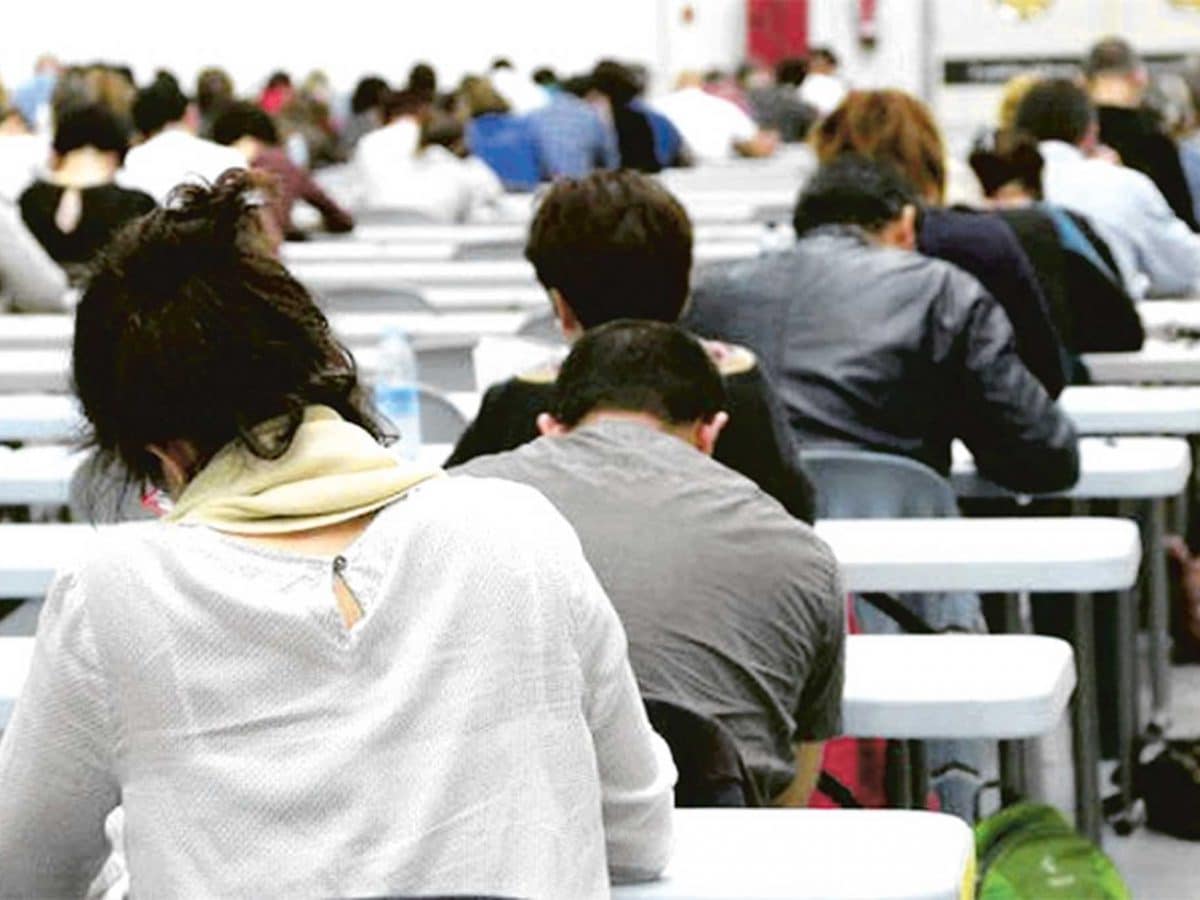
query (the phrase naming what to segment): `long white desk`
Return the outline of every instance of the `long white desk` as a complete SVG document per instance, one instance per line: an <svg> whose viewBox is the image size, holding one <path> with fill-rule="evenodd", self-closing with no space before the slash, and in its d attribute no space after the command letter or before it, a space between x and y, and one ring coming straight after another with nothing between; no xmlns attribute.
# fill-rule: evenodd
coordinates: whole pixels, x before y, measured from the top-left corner
<svg viewBox="0 0 1200 900"><path fill-rule="evenodd" d="M336 334L350 345L373 342L389 329L401 330L415 339L430 336L452 336L511 335L516 333L529 317L529 313L517 311L466 312L441 314L429 312L331 312L328 318ZM70 347L73 336L73 317L68 315L0 315L0 352L12 350L65 350Z"/></svg>
<svg viewBox="0 0 1200 900"><path fill-rule="evenodd" d="M1191 469L1190 449L1186 440L1174 437L1122 437L1116 438L1088 437L1080 440L1080 477L1076 485L1052 495L1081 499L1144 499L1173 497L1184 491ZM1012 496L1013 492L992 483L979 474L968 450L957 441L953 446L951 481L958 496L976 498Z"/></svg>
<svg viewBox="0 0 1200 900"><path fill-rule="evenodd" d="M1076 683L1074 655L1069 643L1053 638L1023 635L851 635L847 641L846 676L842 705L843 733L850 736L919 739L955 738L1006 740L1046 735L1060 724Z"/></svg>
<svg viewBox="0 0 1200 900"><path fill-rule="evenodd" d="M1141 552L1136 525L1120 519L1043 518L1037 519L899 520L843 520L818 522L817 532L830 546L839 562L847 591L944 592L950 591L1043 592L1091 592L1124 590L1134 584ZM36 524L0 524L0 598L31 598L43 594L59 564L83 552L95 536L95 530L87 525Z"/></svg>
<svg viewBox="0 0 1200 900"><path fill-rule="evenodd" d="M360 287L383 288L393 285L410 285L419 287L452 285L465 286L536 285L533 266L524 260L483 260L455 262L307 262L294 264L289 267L293 275L312 290L344 289Z"/></svg>
<svg viewBox="0 0 1200 900"><path fill-rule="evenodd" d="M1057 401L1080 433L1088 435L1168 435L1181 436L1200 435L1200 386L1141 386L1108 385L1067 387Z"/></svg>
<svg viewBox="0 0 1200 900"><path fill-rule="evenodd" d="M79 435L83 422L73 397L63 393L19 393L7 394L0 391L0 442L71 442Z"/></svg>
<svg viewBox="0 0 1200 900"><path fill-rule="evenodd" d="M528 233L528 227L520 222L499 224L464 224L452 225L430 224L415 224L359 225L351 234L335 238L325 238L319 243L386 243L391 244L408 243L421 244L438 243L460 247L473 244L506 243L524 243ZM695 243L699 245L727 242L758 241L772 230L761 223L698 224L694 230Z"/></svg>
<svg viewBox="0 0 1200 900"><path fill-rule="evenodd" d="M1176 329L1200 330L1200 297L1174 300L1146 300L1137 304L1138 314L1147 333L1162 336Z"/></svg>
<svg viewBox="0 0 1200 900"><path fill-rule="evenodd" d="M614 900L782 900L962 900L973 868L974 844L971 831L963 821L945 814L891 810L795 810L769 809L682 809L676 811L674 850L662 880L613 888Z"/></svg>
<svg viewBox="0 0 1200 900"><path fill-rule="evenodd" d="M341 240L315 240L309 242L283 245L283 259L291 268L318 263L354 263L362 265L413 262L448 262L458 259L457 265L470 264L471 249L481 247L482 242L468 243L460 247L452 243L440 242L424 243L402 239L393 241ZM755 257L762 252L761 241L750 239L696 243L692 252L696 263L721 262ZM502 247L505 255L516 261L522 258L524 239L523 235L507 246L501 241L493 242Z"/></svg>
<svg viewBox="0 0 1200 900"><path fill-rule="evenodd" d="M1172 342L1148 338L1141 351L1085 354L1083 358L1096 384L1133 384L1145 382L1184 384L1200 384L1200 344L1181 342Z"/></svg>

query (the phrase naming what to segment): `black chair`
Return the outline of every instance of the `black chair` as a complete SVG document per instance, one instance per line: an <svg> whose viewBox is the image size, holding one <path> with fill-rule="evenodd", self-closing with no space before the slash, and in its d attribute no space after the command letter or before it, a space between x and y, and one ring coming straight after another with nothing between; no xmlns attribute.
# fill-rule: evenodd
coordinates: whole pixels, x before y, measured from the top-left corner
<svg viewBox="0 0 1200 900"><path fill-rule="evenodd" d="M652 727L667 742L679 774L675 792L675 804L677 808L736 807L754 807L762 805L753 780L732 737L726 728L713 719L669 701L646 699L645 706Z"/></svg>

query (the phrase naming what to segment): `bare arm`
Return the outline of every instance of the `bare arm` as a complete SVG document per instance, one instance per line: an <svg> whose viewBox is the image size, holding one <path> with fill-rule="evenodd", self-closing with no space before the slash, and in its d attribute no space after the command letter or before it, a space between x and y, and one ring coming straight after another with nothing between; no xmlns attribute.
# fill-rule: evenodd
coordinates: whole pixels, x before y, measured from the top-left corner
<svg viewBox="0 0 1200 900"><path fill-rule="evenodd" d="M806 807L819 779L823 757L824 742L802 742L795 745L796 775L791 784L782 792L772 800L772 805L783 807Z"/></svg>

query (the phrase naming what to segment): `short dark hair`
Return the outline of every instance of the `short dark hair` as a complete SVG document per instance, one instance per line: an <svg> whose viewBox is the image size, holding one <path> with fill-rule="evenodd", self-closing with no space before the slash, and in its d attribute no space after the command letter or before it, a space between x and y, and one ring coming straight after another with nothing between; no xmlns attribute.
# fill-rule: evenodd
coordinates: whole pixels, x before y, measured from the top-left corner
<svg viewBox="0 0 1200 900"><path fill-rule="evenodd" d="M595 89L606 96L614 106L626 106L641 93L642 88L637 75L631 67L614 60L600 60L592 71L592 79Z"/></svg>
<svg viewBox="0 0 1200 900"><path fill-rule="evenodd" d="M544 288L559 290L585 329L616 319L631 318L674 322L681 314L689 294L693 244L691 220L678 200L661 184L633 171L602 172L577 179L560 179L545 193L531 224L525 252Z"/></svg>
<svg viewBox="0 0 1200 900"><path fill-rule="evenodd" d="M430 64L423 62L417 62L410 68L407 81L406 89L421 97L425 103L432 103L436 95L438 82L435 70Z"/></svg>
<svg viewBox="0 0 1200 900"><path fill-rule="evenodd" d="M1121 37L1109 36L1099 41L1090 48L1083 62L1083 70L1086 77L1090 79L1100 75L1111 74L1126 75L1131 74L1139 68L1141 64L1139 56L1130 44Z"/></svg>
<svg viewBox="0 0 1200 900"><path fill-rule="evenodd" d="M154 82L138 91L132 106L132 115L135 126L143 136L151 136L162 130L166 125L181 120L186 113L188 102L178 84L172 77L161 75Z"/></svg>
<svg viewBox="0 0 1200 900"><path fill-rule="evenodd" d="M798 57L788 57L777 62L775 68L775 80L779 85L798 86L804 81L808 71L808 63L806 59Z"/></svg>
<svg viewBox="0 0 1200 900"><path fill-rule="evenodd" d="M601 409L646 413L672 426L710 420L728 404L722 379L704 347L693 337L677 326L650 321L618 320L589 331L575 345L556 376L553 408L555 417L566 427L574 427L589 414Z"/></svg>
<svg viewBox="0 0 1200 900"><path fill-rule="evenodd" d="M546 66L542 66L534 70L532 74L532 80L536 83L544 87L554 87L560 83L560 79L554 70L550 67Z"/></svg>
<svg viewBox="0 0 1200 900"><path fill-rule="evenodd" d="M196 88L196 103L200 112L206 115L212 114L234 100L234 87L232 79L222 68L208 68L201 71L197 77Z"/></svg>
<svg viewBox="0 0 1200 900"><path fill-rule="evenodd" d="M848 153L822 165L804 187L797 201L793 220L796 233L800 235L825 225L853 225L875 232L897 219L906 206L917 206L919 201L915 188L891 164Z"/></svg>
<svg viewBox="0 0 1200 900"><path fill-rule="evenodd" d="M125 124L107 107L96 102L84 105L68 108L59 118L56 124L53 146L55 153L60 156L81 148L89 147L123 157L128 147L129 137Z"/></svg>
<svg viewBox="0 0 1200 900"><path fill-rule="evenodd" d="M1039 141L1052 140L1064 141L1071 144L1078 144L1083 140L1096 117L1095 107L1086 92L1073 81L1059 78L1041 81L1033 86L1026 94L1018 106L1014 122L1014 128L1031 136Z"/></svg>
<svg viewBox="0 0 1200 900"><path fill-rule="evenodd" d="M146 445L186 439L196 447L202 467L220 448L237 439L260 458L277 458L287 450L308 404L325 404L378 438L381 433L360 391L352 357L334 338L326 319L304 287L267 250L250 195L262 185L261 177L242 169L225 172L212 187L186 184L176 188L166 205L132 222L119 232L98 259L76 311L72 362L74 387L90 427L89 441L107 464L118 464L130 481L152 481L158 468ZM277 438L265 441L252 430L262 422L286 415L287 426Z"/></svg>
<svg viewBox="0 0 1200 900"><path fill-rule="evenodd" d="M407 89L399 91L390 90L385 93L380 104L382 120L387 123L403 116L417 115L423 107L428 104L429 98L425 97L415 90Z"/></svg>
<svg viewBox="0 0 1200 900"><path fill-rule="evenodd" d="M810 62L814 60L820 60L829 65L835 67L839 66L839 59L832 49L826 46L818 46L810 49L808 58Z"/></svg>
<svg viewBox="0 0 1200 900"><path fill-rule="evenodd" d="M278 129L269 115L257 105L246 101L239 101L230 104L222 109L212 124L212 137L215 142L225 145L229 145L244 137L251 137L275 147L279 142Z"/></svg>
<svg viewBox="0 0 1200 900"><path fill-rule="evenodd" d="M360 114L380 107L384 97L389 89L388 83L379 76L366 76L358 81L353 92L351 100L351 111L355 114Z"/></svg>

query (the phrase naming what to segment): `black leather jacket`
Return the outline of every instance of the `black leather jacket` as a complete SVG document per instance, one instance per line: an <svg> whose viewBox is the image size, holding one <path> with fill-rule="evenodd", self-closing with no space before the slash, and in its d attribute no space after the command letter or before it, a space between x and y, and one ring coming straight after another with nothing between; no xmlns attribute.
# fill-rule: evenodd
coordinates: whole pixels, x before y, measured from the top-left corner
<svg viewBox="0 0 1200 900"><path fill-rule="evenodd" d="M905 455L948 474L951 440L958 437L971 449L980 473L1012 490L1032 493L1068 488L1078 478L1078 443L1071 423L1017 356L1011 324L1002 309L973 277L942 261L874 245L857 229L827 228L811 233L782 253L709 269L703 274L683 323L701 335L741 343L754 349L776 384L801 445L840 444Z"/></svg>

